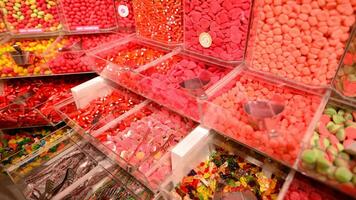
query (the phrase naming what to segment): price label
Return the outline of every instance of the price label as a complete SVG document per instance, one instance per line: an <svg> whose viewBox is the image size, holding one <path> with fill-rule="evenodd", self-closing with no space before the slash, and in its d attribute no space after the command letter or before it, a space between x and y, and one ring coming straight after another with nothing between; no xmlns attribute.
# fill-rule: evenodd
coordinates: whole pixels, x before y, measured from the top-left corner
<svg viewBox="0 0 356 200"><path fill-rule="evenodd" d="M118 8L118 12L121 17L127 17L129 14L129 10L127 6L125 5L120 5Z"/></svg>
<svg viewBox="0 0 356 200"><path fill-rule="evenodd" d="M204 32L200 34L199 37L199 41L200 45L204 47L205 48L209 48L212 44L212 38L209 33Z"/></svg>

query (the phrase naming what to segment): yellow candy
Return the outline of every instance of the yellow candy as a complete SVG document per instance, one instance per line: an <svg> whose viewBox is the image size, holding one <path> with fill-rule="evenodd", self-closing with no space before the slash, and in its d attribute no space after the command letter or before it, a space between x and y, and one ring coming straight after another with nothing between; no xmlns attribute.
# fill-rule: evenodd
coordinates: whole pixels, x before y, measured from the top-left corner
<svg viewBox="0 0 356 200"><path fill-rule="evenodd" d="M142 152L137 152L136 154L136 158L140 160L144 158L145 154Z"/></svg>

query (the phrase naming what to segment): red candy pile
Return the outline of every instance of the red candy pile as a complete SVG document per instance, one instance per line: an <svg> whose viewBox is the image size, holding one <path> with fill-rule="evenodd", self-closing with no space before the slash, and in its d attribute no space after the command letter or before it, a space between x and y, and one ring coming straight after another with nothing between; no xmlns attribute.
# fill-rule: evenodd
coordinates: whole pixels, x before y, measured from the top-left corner
<svg viewBox="0 0 356 200"><path fill-rule="evenodd" d="M33 0L29 1L19 0L9 0L5 1L1 1L0 6L3 10L5 17L5 21L7 22L9 30L15 33L29 33L48 32L60 30L62 26L60 22L58 10L58 5L56 0Z"/></svg>
<svg viewBox="0 0 356 200"><path fill-rule="evenodd" d="M134 16L132 2L131 0L115 0L115 5L118 18L118 25L120 28L124 28L133 29L135 26Z"/></svg>
<svg viewBox="0 0 356 200"><path fill-rule="evenodd" d="M321 97L298 91L288 87L278 86L256 78L252 76L243 74L239 76L227 86L224 90L203 106L204 124L229 136L243 143L255 148L289 164L294 163L300 150L300 145L307 129L321 101ZM264 130L259 126L260 122L252 119L244 108L246 104L251 101L260 101L275 102L285 107L278 116L265 119L266 126Z"/></svg>
<svg viewBox="0 0 356 200"><path fill-rule="evenodd" d="M328 85L334 77L338 67L339 60L343 53L347 41L349 37L350 28L355 21L355 13L353 7L356 7L356 2L348 0L342 1L331 0L329 1L322 0L316 1L300 1L260 0L255 2L256 6L253 27L252 31L255 36L252 41L250 50L252 62L250 67L255 70L268 72L278 76L296 81L304 84L322 86Z"/></svg>
<svg viewBox="0 0 356 200"><path fill-rule="evenodd" d="M68 31L91 31L108 29L112 29L117 27L116 15L114 7L114 3L113 0L60 0L61 4L62 4L63 14L65 18L66 22L65 26Z"/></svg>
<svg viewBox="0 0 356 200"><path fill-rule="evenodd" d="M349 199L349 197L344 196L344 195L329 188L325 188L326 186L305 177L301 175L297 174L294 178L290 186L284 199L285 200L332 200Z"/></svg>
<svg viewBox="0 0 356 200"><path fill-rule="evenodd" d="M184 14L185 20L184 34L185 47L190 50L198 52L205 55L221 59L227 61L239 61L243 59L245 50L249 25L251 3L250 0L223 0L219 1L213 0L205 1L207 0L185 0Z"/></svg>
<svg viewBox="0 0 356 200"><path fill-rule="evenodd" d="M145 0L132 0L135 15L136 31L140 36L157 41L167 43L181 43L183 39L183 11L182 0L163 0L159 1Z"/></svg>

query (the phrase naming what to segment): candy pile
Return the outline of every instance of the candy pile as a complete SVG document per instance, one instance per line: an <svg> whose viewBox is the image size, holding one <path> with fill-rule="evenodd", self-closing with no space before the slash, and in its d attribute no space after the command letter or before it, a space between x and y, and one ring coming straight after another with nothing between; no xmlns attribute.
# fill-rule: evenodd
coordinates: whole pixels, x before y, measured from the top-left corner
<svg viewBox="0 0 356 200"><path fill-rule="evenodd" d="M187 49L195 51L205 55L221 59L227 61L240 61L243 59L246 45L249 25L251 2L250 0L227 0L215 1L193 0L185 0L184 14L185 18L184 36L185 46Z"/></svg>
<svg viewBox="0 0 356 200"><path fill-rule="evenodd" d="M356 153L355 149L356 139L356 111L341 108L336 106L328 105L325 110L317 126L311 139L309 149L304 150L302 156L302 161L301 166L305 169L310 170L314 170L319 174L324 176L331 180L335 180L340 183L352 183L356 186Z"/></svg>
<svg viewBox="0 0 356 200"><path fill-rule="evenodd" d="M56 0L30 0L22 1L18 0L14 1L7 0L0 2L0 6L5 16L5 20L8 25L9 31L16 33L28 33L51 32L61 30L62 26L59 16L58 9L59 6Z"/></svg>
<svg viewBox="0 0 356 200"><path fill-rule="evenodd" d="M60 107L60 111L67 115L69 119L74 120L81 128L88 129L92 127L98 122L102 119L107 118L105 117L111 116L114 118L119 116L131 109L136 105L142 102L144 100L139 96L126 90L115 90L110 94L104 97L98 98L92 101L82 109L76 109L74 102L61 108Z"/></svg>
<svg viewBox="0 0 356 200"><path fill-rule="evenodd" d="M112 128L99 134L93 133L103 144L114 152L122 159L129 163L130 165L137 166L142 173L145 173L152 169L162 157L169 149L176 144L188 133L194 128L195 124L191 121L163 108L152 108L146 107L128 118L116 125ZM168 171L162 171L156 174L160 176L162 181L170 170ZM157 177L152 177L152 179L157 179Z"/></svg>
<svg viewBox="0 0 356 200"><path fill-rule="evenodd" d="M113 29L117 27L116 15L115 13L114 4L113 0L85 0L87 1L79 0L59 0L62 5L63 14L66 21L65 27L67 31L89 31L104 30Z"/></svg>
<svg viewBox="0 0 356 200"><path fill-rule="evenodd" d="M270 0L266 1L259 0L255 2L256 9L254 10L255 20L253 23L256 26L250 31L255 35L254 42L251 46L252 60L251 68L255 70L271 73L275 75L309 85L328 85L335 76L340 58L343 54L346 43L349 37L350 28L355 21L355 15L353 7L356 3L348 0L344 1L275 1Z"/></svg>
<svg viewBox="0 0 356 200"><path fill-rule="evenodd" d="M337 90L341 92L344 95L348 97L356 97L356 45L356 37L354 36L352 40L349 48L347 53L346 53L343 61L343 65L339 70L338 72L334 83Z"/></svg>
<svg viewBox="0 0 356 200"><path fill-rule="evenodd" d="M116 10L118 14L117 16L118 18L118 26L121 28L134 29L135 27L134 15L133 11L132 0L115 0L115 4Z"/></svg>
<svg viewBox="0 0 356 200"><path fill-rule="evenodd" d="M236 80L232 81L222 90L218 93L207 103L203 106L204 118L204 124L241 142L257 149L288 164L294 163L300 150L300 145L306 131L321 101L321 97L313 95L284 86L278 86L244 73L238 76ZM254 105L262 105L268 105L262 112L268 116L260 116L256 112L256 116L250 115L246 107L251 106L251 110L262 110L257 106L253 109ZM271 111L269 106L276 110Z"/></svg>
<svg viewBox="0 0 356 200"><path fill-rule="evenodd" d="M329 188L325 188L326 186L316 182L303 176L299 174L297 174L294 178L286 194L284 199L287 200L333 200L348 199L349 197L344 196L344 195L333 190Z"/></svg>
<svg viewBox="0 0 356 200"><path fill-rule="evenodd" d="M32 151L38 149L38 145L31 145L35 143L36 143L42 138L52 132L48 129L36 129L24 130L18 129L20 130L12 130L4 131L4 132L0 134L0 160L2 160L18 152L23 150L28 151Z"/></svg>
<svg viewBox="0 0 356 200"><path fill-rule="evenodd" d="M18 163L29 156L33 152L38 150L43 147L48 146L53 146L53 143L64 136L70 129L61 129L57 130L51 134L52 129L34 129L27 132L22 132L13 136L10 130L11 135L7 132L3 138L5 139L9 137L12 138L8 142L10 148L14 148L14 147L18 149L17 153L10 157L9 157L1 162L5 166L12 165ZM7 140L3 140L2 143L5 144ZM7 148L3 148L6 150Z"/></svg>
<svg viewBox="0 0 356 200"><path fill-rule="evenodd" d="M5 22L3 20L3 14L4 13L0 12L0 33L8 32L7 31L7 30Z"/></svg>
<svg viewBox="0 0 356 200"><path fill-rule="evenodd" d="M54 37L49 39L40 39L24 40L10 41L0 45L0 76L3 77L29 76L34 75L46 75L51 74L51 72L45 63L45 61L42 56L42 55L49 47L54 41ZM13 48L13 45L17 45L23 52L28 52L28 59L24 59L24 56L21 56L17 50Z"/></svg>
<svg viewBox="0 0 356 200"><path fill-rule="evenodd" d="M50 50L46 52L46 58L48 66L54 74L70 73L79 72L86 72L91 71L91 67L82 61L82 57L86 55L85 50L88 50L104 44L110 42L117 40L126 36L128 34L120 33L113 34L88 35L78 36L70 36L66 37L59 42L54 45Z"/></svg>
<svg viewBox="0 0 356 200"><path fill-rule="evenodd" d="M137 34L145 38L151 39L157 41L165 43L181 43L183 39L183 9L182 0L164 0L160 1L142 0L132 0L135 16L136 30Z"/></svg>
<svg viewBox="0 0 356 200"><path fill-rule="evenodd" d="M240 192L244 194L248 194L254 196L250 199L276 199L283 183L282 179L274 175L269 178L263 173L261 168L253 164L249 163L237 155L232 154L218 147L215 152L212 153L209 159L201 163L195 168L191 170L187 176L183 178L180 184L176 186L174 191L171 193L178 199L202 199L206 200L211 199L218 199L230 193L235 193Z"/></svg>
<svg viewBox="0 0 356 200"><path fill-rule="evenodd" d="M195 99L202 96L206 93L204 91L217 82L231 70L231 68L220 67L215 65L207 64L203 62L194 60L180 56L174 56L143 72L142 75L138 75L130 73L121 73L118 78L121 84L122 84L137 91L147 97L153 99L162 104L184 113L188 116L196 120L199 120L199 115L197 99ZM197 83L193 82L197 79Z"/></svg>

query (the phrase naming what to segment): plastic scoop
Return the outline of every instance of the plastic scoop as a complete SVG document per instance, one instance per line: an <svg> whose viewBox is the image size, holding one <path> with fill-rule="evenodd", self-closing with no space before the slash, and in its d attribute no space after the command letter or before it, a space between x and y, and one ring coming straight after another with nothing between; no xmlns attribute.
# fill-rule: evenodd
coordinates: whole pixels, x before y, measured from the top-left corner
<svg viewBox="0 0 356 200"><path fill-rule="evenodd" d="M200 97L206 96L204 90L205 86L209 84L211 79L210 78L210 74L206 72L202 72L199 76L194 78L185 80L180 83L179 85L186 90L187 90L192 94L195 96Z"/></svg>
<svg viewBox="0 0 356 200"><path fill-rule="evenodd" d="M19 66L27 66L31 65L35 63L36 56L32 53L27 51L23 51L19 45L15 44L12 47L17 51L13 51L9 52L11 56L15 63Z"/></svg>
<svg viewBox="0 0 356 200"><path fill-rule="evenodd" d="M256 100L258 101L249 101L244 104L244 109L245 113L249 116L251 122L256 125L259 130L266 131L268 132L271 137L275 137L279 135L275 134L278 132L277 131L276 129L279 121L279 117L280 113L282 113L285 107L283 104L272 101L262 101Z"/></svg>

